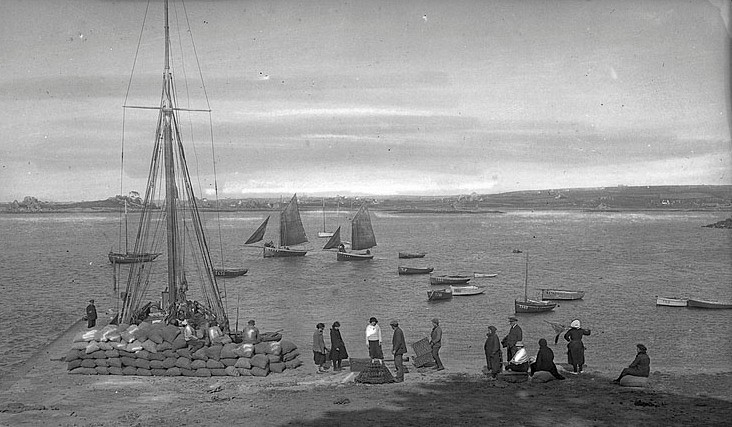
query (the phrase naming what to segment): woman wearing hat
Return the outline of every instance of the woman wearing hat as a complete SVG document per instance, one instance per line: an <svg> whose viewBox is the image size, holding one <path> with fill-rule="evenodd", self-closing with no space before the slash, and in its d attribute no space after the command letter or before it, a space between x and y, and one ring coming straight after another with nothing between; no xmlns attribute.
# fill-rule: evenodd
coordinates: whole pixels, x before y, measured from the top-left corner
<svg viewBox="0 0 732 427"><path fill-rule="evenodd" d="M342 360L349 357L339 329L341 324L337 321L332 324L330 332L330 338L331 344L330 357L332 361L334 371L341 371Z"/></svg>
<svg viewBox="0 0 732 427"><path fill-rule="evenodd" d="M568 363L573 366L573 371L572 373L576 375L582 372L583 366L585 363L584 352L585 348L581 338L585 335L590 335L591 331L588 329L582 329L579 320L576 319L570 323L571 329L565 333L564 337L568 342L567 347Z"/></svg>
<svg viewBox="0 0 732 427"><path fill-rule="evenodd" d="M650 373L650 359L647 353L647 349L644 344L639 343L637 346L637 354L633 362L628 367L623 369L619 377L612 382L616 383L620 383L620 381L623 377L628 375L642 377L648 377Z"/></svg>
<svg viewBox="0 0 732 427"><path fill-rule="evenodd" d="M496 332L497 328L492 325L488 327L489 331L486 335L486 340L484 344L484 350L486 358L487 373L489 374L491 379L496 379L497 375L502 370L502 359L501 346Z"/></svg>
<svg viewBox="0 0 732 427"><path fill-rule="evenodd" d="M371 317L365 331L366 338L369 351L369 356L373 361L374 359L383 360L383 354L381 346L382 340L381 330L379 324L378 326L378 321L375 317Z"/></svg>

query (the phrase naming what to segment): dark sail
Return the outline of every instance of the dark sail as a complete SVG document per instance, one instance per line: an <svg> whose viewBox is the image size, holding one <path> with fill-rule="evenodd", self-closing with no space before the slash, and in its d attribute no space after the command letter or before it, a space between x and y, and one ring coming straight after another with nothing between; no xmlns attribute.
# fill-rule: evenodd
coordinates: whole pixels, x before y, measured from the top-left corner
<svg viewBox="0 0 732 427"><path fill-rule="evenodd" d="M264 236L268 222L268 221L270 217L268 216L265 220L257 229L245 243L246 244L250 244L255 243L261 241L264 237Z"/></svg>
<svg viewBox="0 0 732 427"><path fill-rule="evenodd" d="M371 223L370 216L366 205L362 205L352 221L352 249L357 250L368 249L377 245L376 242L375 237Z"/></svg>
<svg viewBox="0 0 732 427"><path fill-rule="evenodd" d="M305 230L300 217L296 194L295 194L280 215L280 245L283 246L298 245L309 241L308 240L305 234Z"/></svg>
<svg viewBox="0 0 732 427"><path fill-rule="evenodd" d="M340 226L339 226L323 248L323 250L336 248L341 244L340 233Z"/></svg>

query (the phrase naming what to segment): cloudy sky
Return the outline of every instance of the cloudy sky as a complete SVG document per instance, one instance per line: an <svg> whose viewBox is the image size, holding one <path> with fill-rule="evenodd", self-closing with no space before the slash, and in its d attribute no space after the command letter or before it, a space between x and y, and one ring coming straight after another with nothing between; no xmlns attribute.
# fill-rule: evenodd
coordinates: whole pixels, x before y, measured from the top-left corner
<svg viewBox="0 0 732 427"><path fill-rule="evenodd" d="M173 64L182 107L211 108L212 145L208 114L187 116L182 131L194 144L188 150L189 165L207 195L214 185L212 149L220 198L264 194L430 194L498 193L512 190L629 185L732 184L732 145L730 135L730 9L728 1L616 0L590 1L234 1L192 1L171 5L171 34L174 52L189 49L189 25L198 55ZM122 109L122 105L156 105L159 101L163 51L160 1L136 1L3 0L0 27L0 202L32 195L44 200L93 200L144 188L155 129L155 112Z"/></svg>

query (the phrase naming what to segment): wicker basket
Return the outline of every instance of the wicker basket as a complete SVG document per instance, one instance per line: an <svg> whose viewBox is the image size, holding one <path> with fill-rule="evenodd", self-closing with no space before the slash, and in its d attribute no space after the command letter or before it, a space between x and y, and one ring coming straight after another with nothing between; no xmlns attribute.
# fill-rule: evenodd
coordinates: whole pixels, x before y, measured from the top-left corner
<svg viewBox="0 0 732 427"><path fill-rule="evenodd" d="M416 354L417 358L426 354L431 354L431 347L429 343L429 338L424 338L416 342L412 343L412 346Z"/></svg>

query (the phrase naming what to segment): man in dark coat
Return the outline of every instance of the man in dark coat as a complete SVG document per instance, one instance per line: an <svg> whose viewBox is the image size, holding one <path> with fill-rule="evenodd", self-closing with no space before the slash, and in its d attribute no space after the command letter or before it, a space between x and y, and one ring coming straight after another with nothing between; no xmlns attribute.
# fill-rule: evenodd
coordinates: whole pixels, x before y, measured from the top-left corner
<svg viewBox="0 0 732 427"><path fill-rule="evenodd" d="M496 335L497 328L492 325L488 327L489 331L486 335L486 340L484 344L484 348L486 359L487 372L490 376L491 379L496 379L497 375L502 370L502 361L501 346L497 334Z"/></svg>
<svg viewBox="0 0 732 427"><path fill-rule="evenodd" d="M436 365L435 369L439 371L445 369L439 356L439 352L441 348L442 333L442 329L439 325L439 319L434 317L431 321L433 326L430 337L431 353Z"/></svg>
<svg viewBox="0 0 732 427"><path fill-rule="evenodd" d="M547 342L543 337L539 341L540 347L536 357L536 361L530 364L530 374L532 377L534 373L538 371L549 371L556 379L561 380L566 379L558 371L554 361L554 352L548 347Z"/></svg>
<svg viewBox="0 0 732 427"><path fill-rule="evenodd" d="M515 316L511 316L507 319L509 320L510 328L509 333L505 336L501 342L502 346L507 349L507 359L508 361L512 360L513 356L517 350L515 344L523 339L521 327L517 324L518 320Z"/></svg>
<svg viewBox="0 0 732 427"><path fill-rule="evenodd" d="M86 308L86 316L88 323L88 328L92 328L96 325L97 315L96 307L95 307L93 298L89 300L89 304Z"/></svg>
<svg viewBox="0 0 732 427"><path fill-rule="evenodd" d="M624 368L619 377L612 382L620 383L620 380L626 375L642 377L649 377L650 371L650 359L647 353L647 349L644 345L639 343L637 346L637 354L633 362L629 366L628 368Z"/></svg>
<svg viewBox="0 0 732 427"><path fill-rule="evenodd" d="M407 351L406 343L402 329L400 328L397 320L393 320L389 323L393 330L392 347L392 352L394 356L394 360L396 373L396 382L403 382L404 378L404 371L403 356Z"/></svg>

